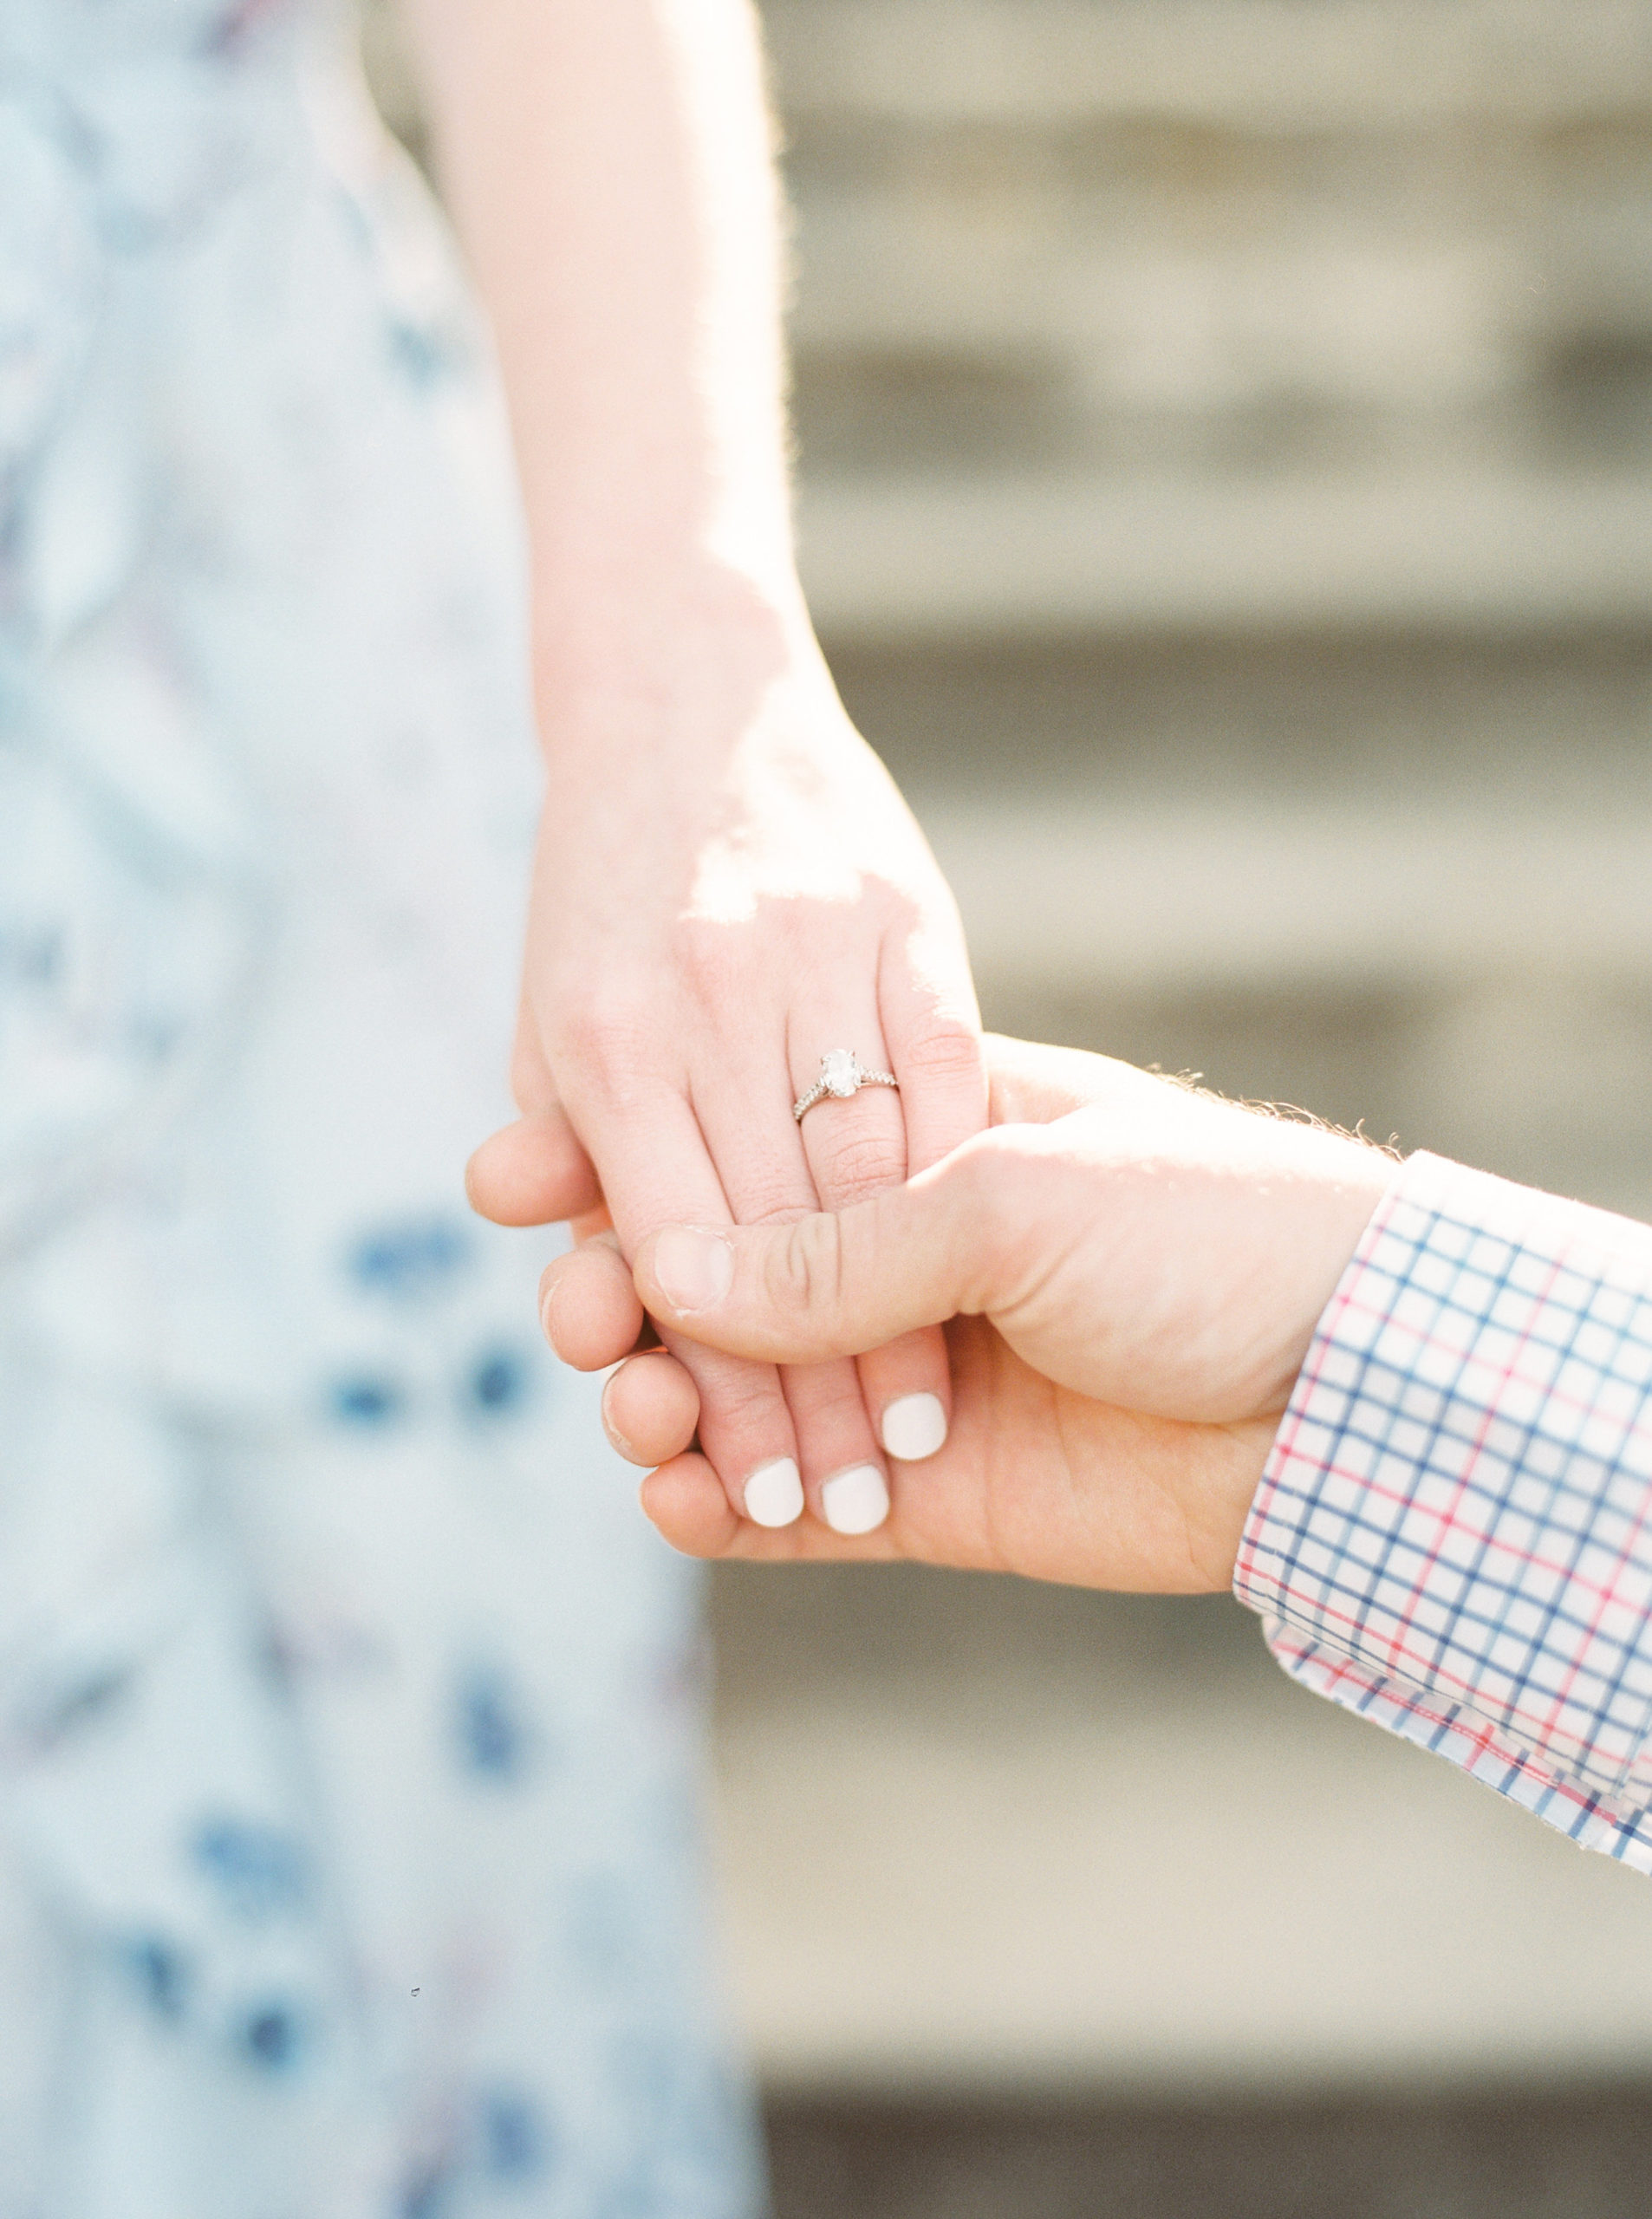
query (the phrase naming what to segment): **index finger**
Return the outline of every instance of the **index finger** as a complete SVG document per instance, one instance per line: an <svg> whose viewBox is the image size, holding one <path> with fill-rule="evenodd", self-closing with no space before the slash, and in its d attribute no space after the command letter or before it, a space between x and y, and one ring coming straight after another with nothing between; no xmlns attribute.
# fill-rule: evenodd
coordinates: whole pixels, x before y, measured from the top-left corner
<svg viewBox="0 0 1652 2219"><path fill-rule="evenodd" d="M622 1103L607 1103L602 1130L588 1121L589 1141L623 1253L633 1258L656 1227L688 1214L705 1225L729 1227L732 1214L691 1106L680 1090L656 1079L641 1093L633 1090ZM804 1503L794 1422L775 1367L703 1346L662 1328L661 1339L691 1376L700 1399L700 1445L722 1480L732 1510L765 1526L787 1526L801 1514Z"/></svg>

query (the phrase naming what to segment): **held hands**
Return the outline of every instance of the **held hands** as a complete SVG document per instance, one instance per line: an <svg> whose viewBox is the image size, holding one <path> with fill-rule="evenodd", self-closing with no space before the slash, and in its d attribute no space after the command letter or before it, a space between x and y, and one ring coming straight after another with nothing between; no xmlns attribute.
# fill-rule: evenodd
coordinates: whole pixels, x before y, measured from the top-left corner
<svg viewBox="0 0 1652 2219"><path fill-rule="evenodd" d="M544 1317L555 1346L583 1369L611 1363L637 1344L647 1310L672 1338L787 1365L844 1357L945 1320L954 1376L952 1428L940 1454L897 1472L888 1523L856 1542L827 1530L812 1488L808 1518L780 1532L739 1517L693 1441L699 1415L694 1381L667 1352L630 1355L608 1383L604 1410L615 1444L634 1461L658 1466L643 1486L643 1506L667 1539L692 1554L789 1560L901 1556L1107 1587L1184 1591L1227 1585L1246 1511L1312 1331L1392 1173L1391 1161L1363 1142L1238 1108L1100 1057L991 1040L992 1128L913 1181L831 1214L773 1227L665 1228L642 1242L634 1279L609 1240L590 1240L547 1272Z"/></svg>
<svg viewBox="0 0 1652 2219"><path fill-rule="evenodd" d="M849 724L803 621L777 631L771 611L744 612L738 595L608 663L635 672L633 691L619 695L610 677L589 693L564 674L543 706L550 773L536 869L513 1085L524 1118L478 1149L469 1173L472 1202L499 1222L611 1224L619 1251L635 1256L662 1225L775 1227L853 1204L936 1162L985 1124L986 1090L973 994L955 908L917 827L881 765ZM946 1346L935 1319L797 1363L663 1328L694 1403L700 1478L719 1492L722 1518L777 1526L825 1502L840 1530L868 1531L888 1509L890 1455L925 1455L939 1442L950 1399ZM792 1109L834 1047L899 1079L793 1118Z"/></svg>

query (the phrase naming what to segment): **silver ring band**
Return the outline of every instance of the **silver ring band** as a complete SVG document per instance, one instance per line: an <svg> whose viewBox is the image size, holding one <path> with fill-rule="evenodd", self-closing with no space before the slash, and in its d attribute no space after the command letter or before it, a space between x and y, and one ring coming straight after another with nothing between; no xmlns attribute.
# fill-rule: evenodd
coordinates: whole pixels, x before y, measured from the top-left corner
<svg viewBox="0 0 1652 2219"><path fill-rule="evenodd" d="M809 1110L828 1096L848 1099L865 1085L884 1086L899 1090L899 1082L892 1073L864 1068L852 1050L834 1049L821 1056L820 1077L813 1086L794 1103L793 1116L799 1123Z"/></svg>

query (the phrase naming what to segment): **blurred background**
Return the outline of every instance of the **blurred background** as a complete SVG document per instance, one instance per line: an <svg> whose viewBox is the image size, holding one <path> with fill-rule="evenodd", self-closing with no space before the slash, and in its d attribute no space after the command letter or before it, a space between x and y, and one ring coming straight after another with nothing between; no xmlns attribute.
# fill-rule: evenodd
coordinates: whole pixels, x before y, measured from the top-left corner
<svg viewBox="0 0 1652 2219"><path fill-rule="evenodd" d="M805 580L845 700L917 807L962 903L989 1023L1181 1070L1633 1213L1652 1215L1652 9L1642 0L774 0L765 8L797 229L796 388ZM1606 2219L1652 2206L1652 1893L1428 1759L1291 1689L1236 1604L1108 1598L914 1572L731 1572L712 1583L719 1688L716 1786L731 1975L770 2101L778 2219ZM367 25L379 96L417 150L417 108L383 8Z"/></svg>

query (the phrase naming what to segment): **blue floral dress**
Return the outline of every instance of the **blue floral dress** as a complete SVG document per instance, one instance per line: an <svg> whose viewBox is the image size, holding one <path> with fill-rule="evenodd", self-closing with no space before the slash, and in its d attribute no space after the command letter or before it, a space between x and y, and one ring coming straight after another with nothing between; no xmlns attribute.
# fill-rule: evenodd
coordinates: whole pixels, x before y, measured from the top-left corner
<svg viewBox="0 0 1652 2219"><path fill-rule="evenodd" d="M557 1370L537 1342L532 1295L543 1240L485 1228L462 1205L462 1159L498 1120L534 794L518 535L500 411L473 316L418 180L377 128L331 16L249 0L0 0L0 2219L438 2219L520 2211L586 2219L736 2219L760 2201L745 2099L708 1997L698 1873L699 1653L692 1586L639 1516L629 1477L601 1444L589 1383Z"/></svg>

